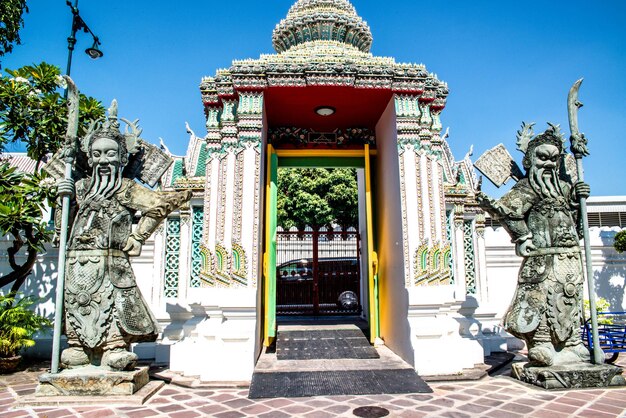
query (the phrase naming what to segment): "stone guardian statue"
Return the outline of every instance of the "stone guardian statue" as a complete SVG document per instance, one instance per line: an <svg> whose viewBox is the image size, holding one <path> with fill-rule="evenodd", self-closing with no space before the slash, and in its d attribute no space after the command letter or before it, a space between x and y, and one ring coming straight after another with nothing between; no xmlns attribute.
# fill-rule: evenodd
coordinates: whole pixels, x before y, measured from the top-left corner
<svg viewBox="0 0 626 418"><path fill-rule="evenodd" d="M582 323L583 267L579 240L582 236L579 206L580 197L589 197L589 186L582 182L572 182L564 167L565 140L557 126L552 125L543 133L533 138L532 125L524 125L518 136L518 147L524 153L523 164L526 174L502 198L495 200L481 192L477 197L480 205L504 226L514 243L517 255L524 258L518 277L517 288L510 307L504 318L504 326L507 331L526 342L530 364L537 366L547 366L590 361L589 350L581 342L580 329Z"/></svg>
<svg viewBox="0 0 626 418"><path fill-rule="evenodd" d="M117 112L117 103L114 101L105 120L93 125L80 144L89 169L78 181L64 180L59 183L59 195L71 194L70 231L67 248L64 302L64 328L69 347L61 353L61 366L72 369L90 365L107 370L118 371L134 369L138 356L130 351L130 343L155 341L159 331L158 325L138 288L129 258L140 255L143 244L168 214L190 199L191 192L159 192L143 186L134 180L139 171L163 174L153 146L139 139L140 131L135 123L124 121L132 128L131 132L121 133ZM129 168L130 156L140 162ZM137 224L133 227L134 219L140 214Z"/></svg>

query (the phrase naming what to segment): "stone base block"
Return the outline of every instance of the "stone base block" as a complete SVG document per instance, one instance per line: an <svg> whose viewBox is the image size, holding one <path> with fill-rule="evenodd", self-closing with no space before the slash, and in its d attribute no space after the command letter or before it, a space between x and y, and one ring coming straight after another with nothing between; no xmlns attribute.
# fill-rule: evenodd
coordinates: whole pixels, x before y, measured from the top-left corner
<svg viewBox="0 0 626 418"><path fill-rule="evenodd" d="M116 395L131 396L149 382L148 367L137 368L133 371L108 371L92 366L80 368L64 370L58 374L44 373L39 378L39 384L36 390L35 396L105 396Z"/></svg>
<svg viewBox="0 0 626 418"><path fill-rule="evenodd" d="M93 406L120 407L141 406L160 390L164 385L164 381L151 381L132 395L84 396L67 396L63 395L55 396L41 396L29 395L18 398L15 408L53 407L57 408Z"/></svg>
<svg viewBox="0 0 626 418"><path fill-rule="evenodd" d="M523 382L535 385L547 389L584 388L590 388L626 385L621 368L608 364L596 365L588 363L583 363L544 367L539 367L531 366L527 363L515 363L512 365L511 376Z"/></svg>

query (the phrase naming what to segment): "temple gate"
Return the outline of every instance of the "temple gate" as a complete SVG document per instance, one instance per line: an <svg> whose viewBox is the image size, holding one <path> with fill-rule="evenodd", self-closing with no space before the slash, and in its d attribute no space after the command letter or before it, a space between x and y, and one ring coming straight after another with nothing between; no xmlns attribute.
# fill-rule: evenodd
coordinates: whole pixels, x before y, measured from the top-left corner
<svg viewBox="0 0 626 418"><path fill-rule="evenodd" d="M195 194L189 207L170 219L155 241L164 251L163 285L158 296L164 309L179 323L180 332L164 335L170 344L171 369L200 375L203 380L249 380L257 355L276 335L276 256L276 167L293 159L307 159L311 165L330 159L361 167L363 221L355 234L362 236L362 274L366 279L359 298L372 332L372 343L385 344L423 374L449 374L482 362L489 344L472 315L477 306L474 295L487 298L485 263L476 254L484 254L484 218L473 197L478 184L468 156L460 162L454 160L440 121L449 87L421 64L397 64L394 59L371 55L371 31L348 0L298 0L272 33L276 54L262 55L259 59L235 60L230 67L202 80L200 87L206 120L206 136L191 134L188 153L178 158L166 177L162 189L191 189ZM446 362L431 360L434 355Z"/></svg>

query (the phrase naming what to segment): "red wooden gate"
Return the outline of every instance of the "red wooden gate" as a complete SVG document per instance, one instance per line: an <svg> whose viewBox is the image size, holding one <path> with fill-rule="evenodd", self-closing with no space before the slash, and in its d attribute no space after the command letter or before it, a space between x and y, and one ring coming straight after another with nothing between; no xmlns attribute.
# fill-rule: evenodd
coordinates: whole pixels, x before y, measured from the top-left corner
<svg viewBox="0 0 626 418"><path fill-rule="evenodd" d="M277 298L277 314L282 315L302 314L307 315L354 315L361 313L360 292L360 235L351 229L347 232L337 231L316 231L308 230L303 232L277 231Z"/></svg>

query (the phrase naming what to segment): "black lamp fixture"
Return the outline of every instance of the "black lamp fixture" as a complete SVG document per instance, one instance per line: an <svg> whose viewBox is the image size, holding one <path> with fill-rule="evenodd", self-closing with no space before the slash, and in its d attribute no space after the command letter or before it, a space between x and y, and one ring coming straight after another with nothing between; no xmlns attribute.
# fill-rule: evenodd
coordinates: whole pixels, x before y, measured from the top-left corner
<svg viewBox="0 0 626 418"><path fill-rule="evenodd" d="M80 29L85 33L91 34L93 38L93 45L85 50L85 52L91 59L97 59L103 56L103 52L98 48L101 44L98 37L94 34L79 14L78 4L78 0L75 0L73 5L70 0L66 0L66 4L70 7L73 16L71 33L67 40L68 40L68 57L66 73L69 76L71 72L72 57L74 48L77 41L76 34Z"/></svg>
<svg viewBox="0 0 626 418"><path fill-rule="evenodd" d="M99 39L95 36L94 41L92 47L86 49L85 51L89 57L95 60L103 56L103 52L97 47L101 44L100 43Z"/></svg>

